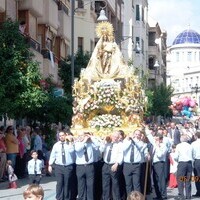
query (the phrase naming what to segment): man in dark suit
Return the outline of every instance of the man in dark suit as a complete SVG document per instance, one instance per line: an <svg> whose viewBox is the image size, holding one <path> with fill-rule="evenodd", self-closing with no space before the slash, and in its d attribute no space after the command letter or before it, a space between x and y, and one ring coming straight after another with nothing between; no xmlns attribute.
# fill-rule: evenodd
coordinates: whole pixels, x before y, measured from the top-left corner
<svg viewBox="0 0 200 200"><path fill-rule="evenodd" d="M176 145L180 143L180 132L178 128L177 127L175 122L171 122L170 127L168 131L168 137L172 139L173 144Z"/></svg>

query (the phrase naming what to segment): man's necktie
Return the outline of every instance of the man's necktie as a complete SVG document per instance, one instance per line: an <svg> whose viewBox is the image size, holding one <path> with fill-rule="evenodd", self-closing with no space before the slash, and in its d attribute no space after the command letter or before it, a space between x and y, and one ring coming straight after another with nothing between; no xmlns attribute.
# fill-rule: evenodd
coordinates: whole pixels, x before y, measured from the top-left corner
<svg viewBox="0 0 200 200"><path fill-rule="evenodd" d="M89 160L86 146L85 145L83 149L84 151L85 161L88 162Z"/></svg>
<svg viewBox="0 0 200 200"><path fill-rule="evenodd" d="M113 149L113 143L111 143L107 156L107 162L109 163L111 159L112 147Z"/></svg>
<svg viewBox="0 0 200 200"><path fill-rule="evenodd" d="M66 159L65 155L64 142L62 144L62 164L65 165L66 165Z"/></svg>
<svg viewBox="0 0 200 200"><path fill-rule="evenodd" d="M134 148L135 144L133 140L131 140L131 148L130 161L132 164L134 161Z"/></svg>
<svg viewBox="0 0 200 200"><path fill-rule="evenodd" d="M34 170L34 174L37 175L37 161L35 159Z"/></svg>

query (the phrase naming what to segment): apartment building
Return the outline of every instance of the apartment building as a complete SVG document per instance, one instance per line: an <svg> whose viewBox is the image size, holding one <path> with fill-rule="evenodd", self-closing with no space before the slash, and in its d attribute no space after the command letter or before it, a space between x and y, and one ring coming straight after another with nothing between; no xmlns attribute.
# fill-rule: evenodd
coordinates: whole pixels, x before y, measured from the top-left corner
<svg viewBox="0 0 200 200"><path fill-rule="evenodd" d="M40 71L45 78L52 74L54 84L61 85L58 75L58 64L64 60L71 52L71 46L73 42L74 54L79 50L92 52L97 41L95 31L97 20L101 10L103 8L108 19L113 25L115 32L115 39L121 48L123 54L126 61L131 61L133 67L138 69L141 78L149 73L149 79L146 84L152 86L155 81L155 72L160 77L158 83L164 81L166 61L165 57L166 41L166 33L162 31L157 23L153 23L148 18L148 0L134 0L130 1L116 0L42 0L0 0L0 22L3 22L6 18L10 18L14 20L18 20L23 27L23 33L31 45L31 49L35 55L35 59L40 63ZM74 34L72 38L71 34L71 2L74 1ZM156 70L152 67L157 59L160 67Z"/></svg>
<svg viewBox="0 0 200 200"><path fill-rule="evenodd" d="M69 28L70 24L69 9L70 5L69 0L64 0L60 1L56 0L2 0L0 3L0 22L3 22L6 18L10 18L13 20L18 20L21 26L23 26L23 31L24 37L26 37L31 46L31 49L35 55L35 59L40 63L40 71L45 78L51 75L55 84L60 84L58 74L58 63L62 60L66 58L69 53L70 43L70 30Z"/></svg>
<svg viewBox="0 0 200 200"><path fill-rule="evenodd" d="M145 76L146 73L147 75L148 69L148 1L146 0L134 0L130 1L124 1L124 13L123 17L124 21L123 28L123 32L122 39L120 44L126 61L130 61L130 62L134 68L138 70L140 77L141 78Z"/></svg>
<svg viewBox="0 0 200 200"><path fill-rule="evenodd" d="M31 49L35 55L35 59L40 63L40 70L44 77L52 76L54 83L59 85L60 83L58 75L58 63L65 59L69 55L72 42L74 43L74 50L75 54L79 50L88 51L92 52L94 48L97 39L95 34L96 20L99 15L102 8L104 9L109 20L114 25L116 39L121 36L122 28L122 0L109 0L102 1L80 0L74 1L75 5L74 12L74 32L73 41L71 41L71 17L70 0L0 0L0 22L3 22L6 18L10 18L13 20L18 20L21 26L23 26L23 34L28 40L31 46Z"/></svg>
<svg viewBox="0 0 200 200"><path fill-rule="evenodd" d="M123 1L121 0L102 0L98 1L92 0L79 0L75 2L74 27L74 50L75 52L79 50L87 51L92 52L97 41L96 35L95 34L95 30L97 22L97 18L99 17L101 9L105 9L105 14L108 19L109 22L111 22L114 28L115 32L115 40L118 41L120 40L122 33L122 27L123 21L122 23L123 7Z"/></svg>
<svg viewBox="0 0 200 200"><path fill-rule="evenodd" d="M149 26L148 31L148 63L149 75L148 84L149 88L159 85L162 83L166 84L166 52L167 48L166 41L167 35L166 31L162 30L158 22L153 19L149 16L148 23Z"/></svg>

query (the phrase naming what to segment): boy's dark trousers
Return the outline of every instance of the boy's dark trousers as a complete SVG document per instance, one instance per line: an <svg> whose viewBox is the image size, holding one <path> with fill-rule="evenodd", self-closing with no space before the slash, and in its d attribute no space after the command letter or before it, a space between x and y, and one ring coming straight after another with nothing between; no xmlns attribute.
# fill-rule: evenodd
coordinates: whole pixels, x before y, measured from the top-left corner
<svg viewBox="0 0 200 200"><path fill-rule="evenodd" d="M42 176L41 174L35 174L37 175L33 174L29 174L30 185L31 184L38 184L39 186Z"/></svg>

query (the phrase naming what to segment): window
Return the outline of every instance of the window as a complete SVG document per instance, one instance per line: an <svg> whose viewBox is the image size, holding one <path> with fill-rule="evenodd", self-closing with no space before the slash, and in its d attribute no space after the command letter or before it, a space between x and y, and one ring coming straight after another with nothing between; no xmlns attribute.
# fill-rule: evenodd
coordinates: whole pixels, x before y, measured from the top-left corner
<svg viewBox="0 0 200 200"><path fill-rule="evenodd" d="M182 58L181 58L183 62L185 59L185 55L183 51L182 53Z"/></svg>
<svg viewBox="0 0 200 200"><path fill-rule="evenodd" d="M83 37L78 37L78 51L83 51Z"/></svg>
<svg viewBox="0 0 200 200"><path fill-rule="evenodd" d="M180 58L179 57L179 52L176 52L176 62L179 62Z"/></svg>
<svg viewBox="0 0 200 200"><path fill-rule="evenodd" d="M90 42L90 50L91 54L94 48L94 43L91 39Z"/></svg>
<svg viewBox="0 0 200 200"><path fill-rule="evenodd" d="M84 5L83 0L78 0L78 8L84 8Z"/></svg>
<svg viewBox="0 0 200 200"><path fill-rule="evenodd" d="M185 87L188 92L189 85L188 84L188 78L186 78L185 81Z"/></svg>
<svg viewBox="0 0 200 200"><path fill-rule="evenodd" d="M151 55L151 57L149 57L149 68L150 70L154 69L154 59Z"/></svg>
<svg viewBox="0 0 200 200"><path fill-rule="evenodd" d="M192 52L188 52L187 55L187 61L192 61Z"/></svg>
<svg viewBox="0 0 200 200"><path fill-rule="evenodd" d="M179 92L180 87L180 83L178 78L177 80L176 78L175 83L176 92Z"/></svg>
<svg viewBox="0 0 200 200"><path fill-rule="evenodd" d="M144 53L144 40L142 38L141 43L141 52Z"/></svg>
<svg viewBox="0 0 200 200"><path fill-rule="evenodd" d="M136 20L139 21L140 19L140 5L136 5Z"/></svg>
<svg viewBox="0 0 200 200"><path fill-rule="evenodd" d="M197 52L194 52L194 61L197 61Z"/></svg>
<svg viewBox="0 0 200 200"><path fill-rule="evenodd" d="M139 48L141 48L140 45L140 38L138 37L136 37L136 44L135 49L136 53L140 53Z"/></svg>
<svg viewBox="0 0 200 200"><path fill-rule="evenodd" d="M192 85L193 81L193 77L190 77L190 85Z"/></svg>
<svg viewBox="0 0 200 200"><path fill-rule="evenodd" d="M196 83L199 84L199 76L196 76Z"/></svg>
<svg viewBox="0 0 200 200"><path fill-rule="evenodd" d="M152 46L156 46L155 39L156 37L156 33L154 32L149 32L149 37L148 35L149 39L148 42L149 44L147 45Z"/></svg>
<svg viewBox="0 0 200 200"><path fill-rule="evenodd" d="M141 15L142 14L141 18L143 19L141 19L144 23L144 9L143 6L141 11L142 11Z"/></svg>

